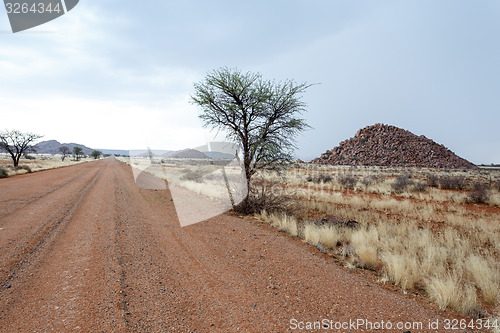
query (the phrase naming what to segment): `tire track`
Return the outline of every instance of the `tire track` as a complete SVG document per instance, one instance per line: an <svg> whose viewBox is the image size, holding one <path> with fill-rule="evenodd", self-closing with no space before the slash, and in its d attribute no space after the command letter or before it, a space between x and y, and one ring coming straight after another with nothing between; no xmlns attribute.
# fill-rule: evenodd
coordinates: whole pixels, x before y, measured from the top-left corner
<svg viewBox="0 0 500 333"><path fill-rule="evenodd" d="M0 288L0 332L45 332L50 331L139 332L290 332L290 319L312 321L324 318L339 321L361 318L376 322L381 320L426 321L438 318L453 318L454 314L442 311L381 287L357 274L350 273L297 240L291 240L272 229L252 224L232 216L220 215L208 221L182 228L177 224L175 208L166 192L137 189L129 167L108 158L93 177L68 190L67 197L43 238L31 243L35 246L11 275L12 289ZM38 212L48 212L41 207ZM84 189L75 195L78 188Z"/></svg>
<svg viewBox="0 0 500 333"><path fill-rule="evenodd" d="M75 176L55 185L54 185L48 189L44 188L42 193L35 193L30 199L20 198L13 198L0 200L0 207L3 209L0 212L0 224L9 216L27 208L30 205L64 188L69 184L73 183L77 179L82 177L82 175L75 172L71 174ZM13 190L2 193L3 198L4 197L10 194ZM87 174L92 172L92 169L83 169ZM54 172L57 170L48 170L42 172ZM22 189L16 189L16 192L22 193ZM36 174L31 174L28 176L33 176Z"/></svg>
<svg viewBox="0 0 500 333"><path fill-rule="evenodd" d="M50 218L46 225L40 228L33 236L32 242L23 249L20 255L16 256L15 263L8 268L7 278L3 278L2 285L11 285L16 278L16 277L20 275L26 267L30 266L36 268L37 262L44 253L46 249L50 247L55 240L68 224L72 216L77 210L84 199L95 184L101 173L102 169L99 169L77 194L76 198L70 201L73 204L60 215L57 215Z"/></svg>
<svg viewBox="0 0 500 333"><path fill-rule="evenodd" d="M6 332L19 331L55 331L61 332L75 330L99 332L124 331L123 317L117 302L119 293L117 256L114 246L114 232L112 223L113 213L108 206L113 193L112 189L116 181L111 163L107 162L91 180L87 182L84 190L79 193L78 199L59 221L59 225L44 242L14 281L12 289L6 289L0 300L0 332L4 326ZM22 317L38 318L38 321L23 321Z"/></svg>

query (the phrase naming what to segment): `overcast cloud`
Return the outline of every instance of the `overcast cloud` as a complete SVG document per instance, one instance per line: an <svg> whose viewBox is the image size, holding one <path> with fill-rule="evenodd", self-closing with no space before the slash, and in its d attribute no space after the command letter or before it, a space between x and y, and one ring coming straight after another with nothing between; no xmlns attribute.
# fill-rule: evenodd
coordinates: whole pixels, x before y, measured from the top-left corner
<svg viewBox="0 0 500 333"><path fill-rule="evenodd" d="M0 12L0 129L11 128L33 131L62 142L78 142L94 148L135 149L150 147L158 149L178 149L201 146L214 135L202 129L195 107L189 103L189 95L193 93L193 82L200 81L208 71L223 66L261 72L265 78L282 80L287 78L321 84L311 87L304 97L309 106L306 118L313 128L299 138L297 156L303 159L312 159L354 134L359 128L379 122L395 125L429 137L475 163L500 163L500 139L498 128L500 121L500 2L496 1L270 1L158 1L138 2L111 0L80 0L80 4L67 14L53 21L22 33L12 34L4 8Z"/></svg>

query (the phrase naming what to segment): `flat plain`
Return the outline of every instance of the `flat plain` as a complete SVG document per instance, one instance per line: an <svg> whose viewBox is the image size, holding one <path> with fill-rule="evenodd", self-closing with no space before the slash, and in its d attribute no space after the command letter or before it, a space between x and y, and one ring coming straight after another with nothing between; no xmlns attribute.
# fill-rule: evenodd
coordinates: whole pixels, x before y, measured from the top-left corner
<svg viewBox="0 0 500 333"><path fill-rule="evenodd" d="M371 276L353 272L311 246L252 218L223 214L187 227L180 227L169 191L141 189L135 184L131 167L113 158L98 161L0 179L0 332L86 331L103 332L139 331L148 332L219 332L237 331L252 332L280 332L293 330L291 323L311 323L325 319L338 323L353 321L423 323L419 332L432 332L427 327L430 320L473 319L439 307L416 295L407 295L391 285L381 285ZM359 332L371 331L360 326Z"/></svg>

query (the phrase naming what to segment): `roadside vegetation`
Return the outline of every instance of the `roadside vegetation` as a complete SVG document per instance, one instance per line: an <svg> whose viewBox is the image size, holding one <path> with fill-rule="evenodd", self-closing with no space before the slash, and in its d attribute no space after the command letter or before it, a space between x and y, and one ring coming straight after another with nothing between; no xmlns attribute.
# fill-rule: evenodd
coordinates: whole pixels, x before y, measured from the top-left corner
<svg viewBox="0 0 500 333"><path fill-rule="evenodd" d="M447 308L480 318L488 318L498 313L500 300L500 170L455 170L359 167L312 166L307 164L291 165L278 170L262 170L255 175L251 185L253 189L248 204L256 218L337 258L349 269L363 269L373 271L378 275L380 283L392 283L407 292L421 294L442 308ZM203 161L169 160L138 158L121 159L151 174L214 200L223 200L227 193L219 167ZM227 176L236 182L240 168L226 166ZM473 199L479 192L484 197L480 200Z"/></svg>
<svg viewBox="0 0 500 333"><path fill-rule="evenodd" d="M74 159L62 159L62 155L56 154L32 154L28 155L28 158L22 157L20 158L19 163L16 167L13 166L11 158L4 153L0 153L0 178L5 178L16 175L35 172L67 166L90 161L88 158L82 158L78 161Z"/></svg>
<svg viewBox="0 0 500 333"><path fill-rule="evenodd" d="M391 283L401 288L405 293L419 293L442 308L447 308L479 318L489 318L500 315L500 169L446 170L442 169L330 166L290 163L296 136L309 127L299 116L306 108L300 97L311 85L289 81L279 83L263 80L260 74L245 73L223 67L208 74L204 81L196 84L192 102L202 109L201 119L206 127L229 132L227 140L239 144L241 151L234 166L214 165L212 161L187 161L164 160L142 157L122 159L141 172L146 172L215 200L222 200L231 190L231 180L236 184L243 173L244 193L238 193L243 203L235 206L231 195L231 203L236 212L252 215L293 237L298 237L323 252L340 260L347 268L374 271L381 283Z"/></svg>
<svg viewBox="0 0 500 333"><path fill-rule="evenodd" d="M499 189L500 169L456 170L329 166L313 166L305 164L286 168L280 174L270 171L259 172L253 186L266 188L267 196L288 198L288 203L280 209L263 210L255 214L258 219L301 239L324 252L341 259L345 266L351 269L367 269L376 272L381 283L393 283L407 292L419 293L426 296L442 308L450 308L462 313L479 317L490 317L498 313L500 298L500 193Z"/></svg>

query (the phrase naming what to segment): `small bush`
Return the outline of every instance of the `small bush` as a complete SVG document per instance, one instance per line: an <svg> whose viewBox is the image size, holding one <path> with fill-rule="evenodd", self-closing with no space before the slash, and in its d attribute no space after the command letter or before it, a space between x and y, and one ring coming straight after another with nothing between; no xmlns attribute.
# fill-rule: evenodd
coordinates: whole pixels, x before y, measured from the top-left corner
<svg viewBox="0 0 500 333"><path fill-rule="evenodd" d="M327 182L331 182L333 178L332 177L330 174L322 173L321 172L318 176L314 177L312 175L308 175L307 180L309 182L319 183L321 182L325 183Z"/></svg>
<svg viewBox="0 0 500 333"><path fill-rule="evenodd" d="M7 178L8 176L8 174L6 170L2 168L0 168L0 178Z"/></svg>
<svg viewBox="0 0 500 333"><path fill-rule="evenodd" d="M497 180L496 182L492 184L492 188L495 190L500 192L500 180Z"/></svg>
<svg viewBox="0 0 500 333"><path fill-rule="evenodd" d="M439 177L437 175L433 174L428 174L427 179L427 185L430 187L436 188L439 187Z"/></svg>
<svg viewBox="0 0 500 333"><path fill-rule="evenodd" d="M408 188L409 186L413 185L413 181L411 180L409 175L401 175L396 178L395 182L391 184L391 188L396 192L398 193L402 192Z"/></svg>
<svg viewBox="0 0 500 333"><path fill-rule="evenodd" d="M369 186L373 184L373 180L369 177L367 177L363 178L360 182L365 188L365 190Z"/></svg>
<svg viewBox="0 0 500 333"><path fill-rule="evenodd" d="M416 192L425 192L427 190L428 184L423 182L415 182L413 186L413 190Z"/></svg>
<svg viewBox="0 0 500 333"><path fill-rule="evenodd" d="M26 170L28 173L32 173L32 169L27 165L18 165L16 168L16 170Z"/></svg>
<svg viewBox="0 0 500 333"><path fill-rule="evenodd" d="M262 191L251 190L246 200L244 200L234 208L234 211L244 214L249 215L257 214L263 211L270 213L268 214L277 213L289 215L293 215L293 211L291 203L291 198L288 196L283 196L276 194L272 193L265 189L260 190Z"/></svg>
<svg viewBox="0 0 500 333"><path fill-rule="evenodd" d="M339 175L338 177L338 181L341 186L345 188L351 189L355 189L354 188L357 182L357 178L351 175Z"/></svg>
<svg viewBox="0 0 500 333"><path fill-rule="evenodd" d="M482 183L476 183L472 192L468 193L466 201L467 203L484 204L488 202L490 197L486 185Z"/></svg>
<svg viewBox="0 0 500 333"><path fill-rule="evenodd" d="M203 173L201 170L194 170L196 171L190 170L188 169L185 173L181 178L181 180L193 181L196 182L201 183L203 182L203 178L202 178L204 174Z"/></svg>
<svg viewBox="0 0 500 333"><path fill-rule="evenodd" d="M466 189L466 180L464 176L443 176L439 178L440 187L441 189L458 190L462 190Z"/></svg>

